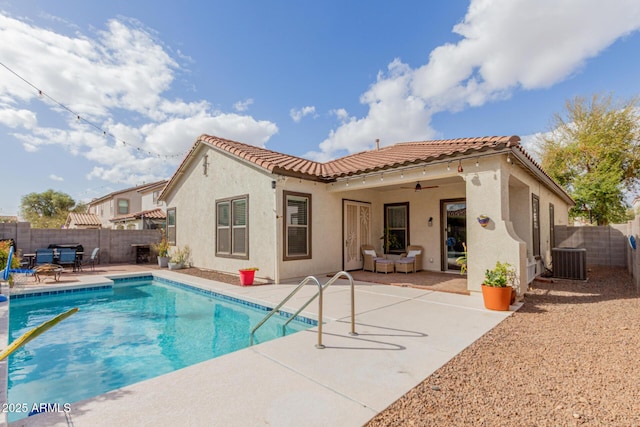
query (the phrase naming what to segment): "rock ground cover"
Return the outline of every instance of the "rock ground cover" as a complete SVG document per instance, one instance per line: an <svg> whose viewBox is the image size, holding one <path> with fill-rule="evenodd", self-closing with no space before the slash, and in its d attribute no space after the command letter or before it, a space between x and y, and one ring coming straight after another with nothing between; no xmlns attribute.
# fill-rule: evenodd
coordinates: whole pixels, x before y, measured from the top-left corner
<svg viewBox="0 0 640 427"><path fill-rule="evenodd" d="M593 268L586 282L562 280L533 283L534 287L526 293L524 306L370 421L366 426L422 426L445 425L504 426L640 426L640 306L639 294L625 269Z"/></svg>

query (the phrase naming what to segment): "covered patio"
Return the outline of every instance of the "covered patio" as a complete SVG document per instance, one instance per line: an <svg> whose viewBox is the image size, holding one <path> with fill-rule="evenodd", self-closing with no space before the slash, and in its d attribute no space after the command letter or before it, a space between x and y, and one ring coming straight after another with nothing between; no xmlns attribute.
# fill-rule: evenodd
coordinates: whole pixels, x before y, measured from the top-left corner
<svg viewBox="0 0 640 427"><path fill-rule="evenodd" d="M355 281L385 284L394 286L409 287L420 289L454 293L465 295L470 295L467 286L466 275L428 271L422 271L408 274L402 273L391 273L385 274L360 270L350 272Z"/></svg>

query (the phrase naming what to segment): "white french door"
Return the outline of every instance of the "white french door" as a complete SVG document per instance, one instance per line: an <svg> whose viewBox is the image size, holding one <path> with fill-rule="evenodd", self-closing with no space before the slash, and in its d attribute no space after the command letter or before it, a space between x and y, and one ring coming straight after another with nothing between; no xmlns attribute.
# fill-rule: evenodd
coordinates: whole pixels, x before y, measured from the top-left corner
<svg viewBox="0 0 640 427"><path fill-rule="evenodd" d="M361 269L363 265L363 261L361 253L361 245L366 244L370 244L371 234L370 230L371 216L371 204L345 200L343 202L343 238L344 242L343 253L343 267L345 271Z"/></svg>

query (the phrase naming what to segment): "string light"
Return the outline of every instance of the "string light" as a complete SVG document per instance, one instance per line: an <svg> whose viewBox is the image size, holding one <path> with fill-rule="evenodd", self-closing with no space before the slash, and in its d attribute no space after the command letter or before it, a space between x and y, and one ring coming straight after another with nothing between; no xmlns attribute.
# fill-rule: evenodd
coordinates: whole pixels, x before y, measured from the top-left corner
<svg viewBox="0 0 640 427"><path fill-rule="evenodd" d="M447 171L450 171L451 168L450 167L451 161L449 161L447 165Z"/></svg>
<svg viewBox="0 0 640 427"><path fill-rule="evenodd" d="M0 62L0 65L37 91L39 97L48 99L63 109L73 114L78 122L82 122L101 132L105 137L108 136L112 137L116 142L121 142L123 146L128 146L135 149L142 154L143 150L141 147L125 142L98 125L86 119L72 109L60 102L26 79L2 62ZM183 152L171 155L163 155L146 150L143 151L151 157L163 158L167 159L172 158L180 158L185 156L188 150L183 151Z"/></svg>
<svg viewBox="0 0 640 427"><path fill-rule="evenodd" d="M476 167L479 167L479 158L477 158L475 164Z"/></svg>
<svg viewBox="0 0 640 427"><path fill-rule="evenodd" d="M458 173L462 173L464 171L462 165L461 160L459 160L459 162L457 170Z"/></svg>

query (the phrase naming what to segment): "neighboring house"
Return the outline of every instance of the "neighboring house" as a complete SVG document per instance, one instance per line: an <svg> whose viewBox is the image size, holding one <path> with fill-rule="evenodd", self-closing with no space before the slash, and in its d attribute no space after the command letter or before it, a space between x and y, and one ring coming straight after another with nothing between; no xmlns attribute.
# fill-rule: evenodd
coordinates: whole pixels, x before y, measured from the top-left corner
<svg viewBox="0 0 640 427"><path fill-rule="evenodd" d="M164 228L166 214L165 204L157 198L168 181L164 180L117 191L97 199L92 200L89 204L89 213L95 215L99 218L103 228L124 229L143 229Z"/></svg>
<svg viewBox="0 0 640 427"><path fill-rule="evenodd" d="M463 241L468 249L468 290L479 291L486 269L493 268L497 260L513 264L523 290L543 265L550 266L555 225L568 225L568 209L575 203L541 168L521 146L519 137L492 137L403 143L354 154L324 163L320 163L217 137L201 135L159 196L167 202L167 236L172 244L191 247L193 264L198 267L234 273L243 267L259 267L258 276L279 282L286 279L362 268L361 244L372 244L382 253L383 235L394 236L390 256L398 256L409 245L420 245L424 248L421 270L458 272L455 260L463 251ZM483 227L477 217L489 217Z"/></svg>
<svg viewBox="0 0 640 427"><path fill-rule="evenodd" d="M64 228L69 229L96 229L101 228L102 224L100 219L96 214L80 213L70 212L65 223Z"/></svg>

